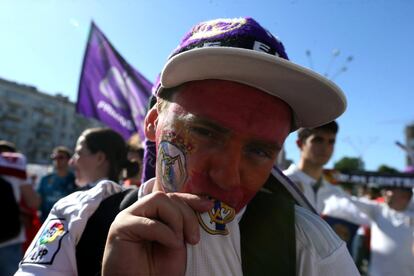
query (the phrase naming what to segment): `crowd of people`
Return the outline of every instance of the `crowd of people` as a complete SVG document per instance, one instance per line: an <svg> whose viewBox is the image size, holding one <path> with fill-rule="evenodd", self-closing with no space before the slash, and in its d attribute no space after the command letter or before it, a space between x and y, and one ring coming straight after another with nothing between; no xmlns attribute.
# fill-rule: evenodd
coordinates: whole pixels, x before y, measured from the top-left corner
<svg viewBox="0 0 414 276"><path fill-rule="evenodd" d="M68 206L59 207L58 201L77 191L87 190L93 187L100 181L106 179L111 180L124 186L131 186L130 177L134 177L133 185L139 186L139 182L135 179L140 170L142 155L136 154L140 149L140 144L127 148L127 144L119 134L108 128L92 128L84 131L77 141L74 154L67 147L58 146L53 149L50 157L53 167L53 172L42 177L37 183L33 183L27 172L25 155L18 152L13 143L8 141L0 140L0 177L13 187L14 201L19 204L19 215L22 222L19 226L18 235L6 240L2 236L0 246L0 275L13 275L16 271L25 251L33 250L29 246L37 233L37 238L47 237L44 231L52 231L57 230L58 225L46 226L51 221L50 217L58 216L62 208L67 208ZM77 204L83 201L77 198L71 202ZM10 208L9 203L3 202L4 209ZM90 216L95 211L85 210ZM79 214L81 219L84 214ZM131 168L132 163L135 167Z"/></svg>
<svg viewBox="0 0 414 276"><path fill-rule="evenodd" d="M366 193L361 195L350 194L338 185L332 185L324 175L324 166L330 159L333 153L337 133L339 128L337 122L333 121L327 124L311 129L300 129L298 133L297 144L300 151L300 159L297 165L293 164L284 172L302 191L305 196L318 212L332 227L337 234L348 244L348 248L362 274L373 275L413 275L414 271L414 201L412 197L413 192L412 187L390 186L384 186L380 188L371 184Z"/></svg>
<svg viewBox="0 0 414 276"><path fill-rule="evenodd" d="M324 176L324 167L332 156L339 127L335 119L345 111L346 99L340 88L327 79L289 61L282 43L251 17L230 19L218 19L199 23L191 29L168 59L154 90L154 100L147 113L144 126L147 148L135 136L126 142L118 133L108 128L88 128L78 138L74 151L62 146L53 149L51 155L54 171L32 184L27 179L25 158L11 142L0 141L0 180L11 185L15 201L38 213L42 224L35 226L36 236L25 235L25 228L35 227L33 221L19 225L17 232L0 239L0 275L184 275L323 275L350 276L368 273L373 276L398 275L414 275L414 207L411 188L385 187L382 201L352 196ZM287 136L296 131L300 160L282 172L290 179L286 182L304 198L301 202L274 174L275 161ZM369 260L369 272L361 265L360 258ZM359 239L363 234L369 239L368 249ZM368 252L361 257L361 246ZM24 247L25 237L31 244Z"/></svg>

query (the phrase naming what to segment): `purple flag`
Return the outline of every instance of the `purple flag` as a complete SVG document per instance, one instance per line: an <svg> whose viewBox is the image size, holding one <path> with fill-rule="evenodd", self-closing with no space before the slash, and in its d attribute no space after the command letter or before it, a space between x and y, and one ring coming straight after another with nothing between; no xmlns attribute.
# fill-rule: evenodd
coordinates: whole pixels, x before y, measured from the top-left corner
<svg viewBox="0 0 414 276"><path fill-rule="evenodd" d="M93 22L92 23L84 59L78 92L78 98L76 107L76 111L87 117L92 117L97 119L121 134L127 140L133 133L138 133L142 141L144 141L143 123L145 116L147 103L151 93L152 84L142 75L126 62L124 58L118 53L104 35Z"/></svg>

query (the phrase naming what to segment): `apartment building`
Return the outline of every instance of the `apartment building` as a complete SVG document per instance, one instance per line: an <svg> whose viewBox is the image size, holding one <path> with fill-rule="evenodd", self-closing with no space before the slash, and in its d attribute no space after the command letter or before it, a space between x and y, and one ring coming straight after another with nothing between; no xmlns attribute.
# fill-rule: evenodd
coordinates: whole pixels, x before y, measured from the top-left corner
<svg viewBox="0 0 414 276"><path fill-rule="evenodd" d="M10 141L16 144L18 150L26 155L29 163L46 164L50 163L49 157L52 149L58 145L63 145L73 149L77 138L84 129L91 127L102 126L102 124L96 120L83 117L75 112L75 104L65 96L58 94L54 96L39 91L34 87L2 79L0 79L0 139Z"/></svg>

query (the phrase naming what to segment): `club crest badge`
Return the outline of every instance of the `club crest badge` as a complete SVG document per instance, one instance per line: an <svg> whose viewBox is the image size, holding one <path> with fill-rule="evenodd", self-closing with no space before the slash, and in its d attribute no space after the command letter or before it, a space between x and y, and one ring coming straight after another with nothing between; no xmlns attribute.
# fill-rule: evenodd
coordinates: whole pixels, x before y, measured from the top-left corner
<svg viewBox="0 0 414 276"><path fill-rule="evenodd" d="M227 226L228 223L232 222L235 217L235 210L231 207L220 201L216 200L212 209L207 212L203 213L198 213L197 216L200 224L203 229L208 233L215 235L228 235L229 233Z"/></svg>
<svg viewBox="0 0 414 276"><path fill-rule="evenodd" d="M168 192L174 192L178 190L178 187L181 187L186 180L187 176L185 168L186 167L185 160L186 162L185 156L183 152L180 148L173 144L168 141L162 141L159 146L159 156L161 164L161 170L160 172L162 176L164 186Z"/></svg>
<svg viewBox="0 0 414 276"><path fill-rule="evenodd" d="M67 229L67 223L65 219L59 219L57 218L48 220L40 235L37 239L34 245L30 250L25 256L22 263L50 264L52 264L54 259L60 248L62 239L68 232Z"/></svg>

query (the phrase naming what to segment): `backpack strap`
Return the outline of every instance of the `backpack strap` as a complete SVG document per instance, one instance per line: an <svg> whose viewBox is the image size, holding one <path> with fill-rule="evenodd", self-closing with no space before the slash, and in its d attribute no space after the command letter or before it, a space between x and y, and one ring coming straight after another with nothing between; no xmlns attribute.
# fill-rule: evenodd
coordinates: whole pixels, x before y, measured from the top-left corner
<svg viewBox="0 0 414 276"><path fill-rule="evenodd" d="M241 248L243 275L273 275L296 276L296 245L294 200L288 191L274 177L270 176L265 185L263 191L259 192L248 205L244 215L240 223L241 241Z"/></svg>
<svg viewBox="0 0 414 276"><path fill-rule="evenodd" d="M129 193L127 193L123 199L120 204L120 209L121 211L125 209L134 203L138 200L138 189L134 189L136 188L132 189Z"/></svg>
<svg viewBox="0 0 414 276"><path fill-rule="evenodd" d="M78 274L80 276L84 275L87 276L101 275L101 264L106 241L110 226L118 213L123 209L133 203L134 197L136 201L138 193L138 189L134 188L131 188L111 196L102 201L98 208L89 219L80 239L76 247L76 255Z"/></svg>

